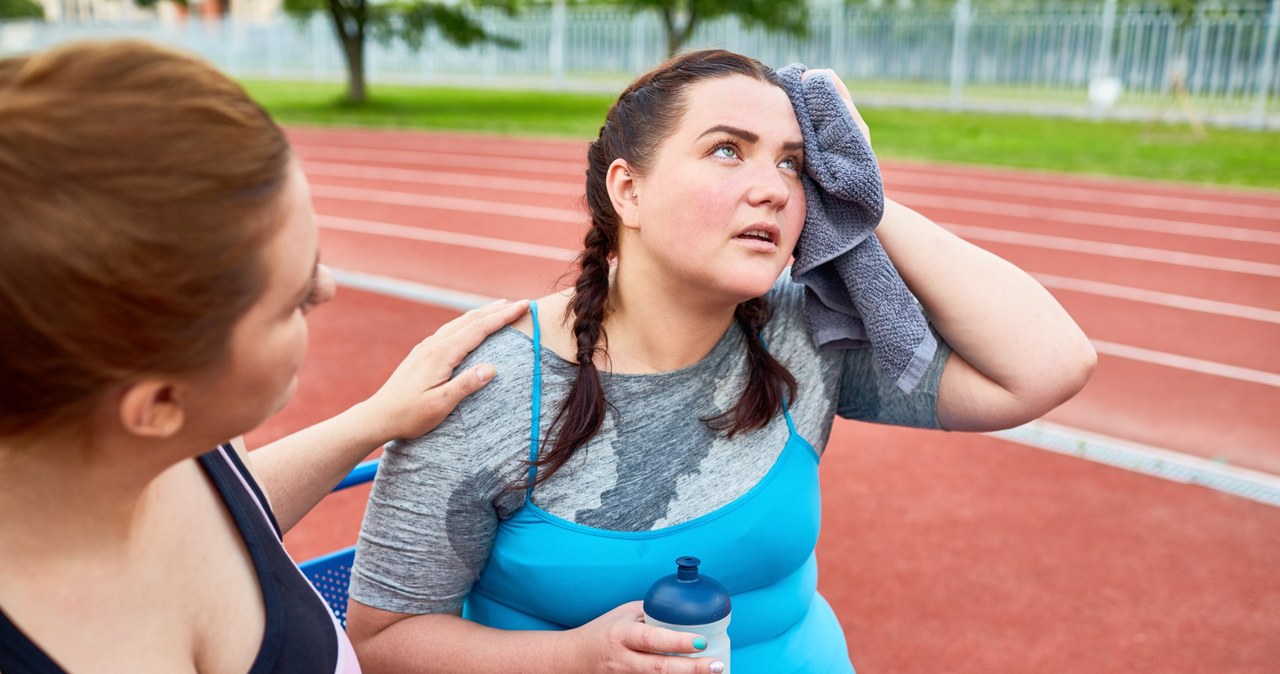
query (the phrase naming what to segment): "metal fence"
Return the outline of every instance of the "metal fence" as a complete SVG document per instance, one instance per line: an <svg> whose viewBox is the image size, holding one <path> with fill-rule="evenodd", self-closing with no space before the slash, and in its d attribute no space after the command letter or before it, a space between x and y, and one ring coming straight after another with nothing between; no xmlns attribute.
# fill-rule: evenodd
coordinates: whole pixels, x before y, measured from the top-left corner
<svg viewBox="0 0 1280 674"><path fill-rule="evenodd" d="M1186 22L1164 8L1128 6L1117 13L1114 0L1100 0L1097 5L1022 11L983 12L970 8L968 0L958 0L950 10L875 9L838 2L815 6L808 38L768 34L729 18L701 25L688 47L718 46L746 53L775 66L793 62L834 67L852 86L859 103L949 107L1117 117L1202 116L1209 122L1280 128L1280 72L1276 43L1280 20L1280 0L1272 0L1271 6L1204 9ZM433 35L418 53L398 44L368 43L366 60L370 82L477 84L491 86L612 90L665 57L661 23L654 13L631 14L612 8L543 6L509 17L492 11L478 14L492 31L520 40L515 50L483 45L462 50ZM302 21L281 16L269 24L196 21L123 25L0 23L0 54L35 49L74 38L131 35L179 45L201 54L233 75L256 78L341 80L345 75L343 59L326 14ZM1090 83L1101 77L1115 77L1124 93L1104 110L1086 98Z"/></svg>

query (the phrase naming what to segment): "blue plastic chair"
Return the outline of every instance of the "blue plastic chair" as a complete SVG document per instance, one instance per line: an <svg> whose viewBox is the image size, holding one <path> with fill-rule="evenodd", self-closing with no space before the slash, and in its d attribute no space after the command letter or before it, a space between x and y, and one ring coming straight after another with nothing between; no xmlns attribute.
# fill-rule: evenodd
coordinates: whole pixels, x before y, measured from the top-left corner
<svg viewBox="0 0 1280 674"><path fill-rule="evenodd" d="M350 573L356 550L354 545L303 562L299 566L303 573L321 594L342 626L346 628L346 613ZM379 460L375 459L361 463L334 488L334 492L372 481L378 469Z"/></svg>

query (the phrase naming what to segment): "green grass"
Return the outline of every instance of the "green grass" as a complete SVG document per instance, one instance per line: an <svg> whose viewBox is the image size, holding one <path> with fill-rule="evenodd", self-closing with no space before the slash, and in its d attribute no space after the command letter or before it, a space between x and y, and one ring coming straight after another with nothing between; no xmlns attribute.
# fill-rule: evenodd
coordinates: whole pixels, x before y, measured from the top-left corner
<svg viewBox="0 0 1280 674"><path fill-rule="evenodd" d="M1280 188L1280 132L1209 128L1206 138L1196 139L1185 125L1088 121L1057 118L868 107L862 111L872 131L873 145L881 158L902 158L1228 185ZM459 88L374 86L370 103L355 107L341 101L341 83L250 82L244 85L282 124L441 129L588 139L595 136L614 95Z"/></svg>
<svg viewBox="0 0 1280 674"><path fill-rule="evenodd" d="M264 105L279 122L288 125L321 125L462 130L492 133L587 138L596 136L613 97L604 95L537 91L514 91L497 89L384 86L373 87L369 103L356 107L343 99L344 85L333 83L273 82L249 81L244 84L249 93Z"/></svg>
<svg viewBox="0 0 1280 674"><path fill-rule="evenodd" d="M1120 122L1103 122L1043 117L872 108L864 112L878 156L956 162L1214 184L1280 188L1280 133L1209 127L1205 139L1196 139L1186 125Z"/></svg>

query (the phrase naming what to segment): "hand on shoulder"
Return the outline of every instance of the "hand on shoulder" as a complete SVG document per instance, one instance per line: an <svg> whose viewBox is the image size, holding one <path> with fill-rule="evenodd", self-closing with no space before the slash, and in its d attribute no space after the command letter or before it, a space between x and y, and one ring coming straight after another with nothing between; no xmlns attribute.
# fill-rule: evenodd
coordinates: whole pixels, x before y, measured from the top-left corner
<svg viewBox="0 0 1280 674"><path fill-rule="evenodd" d="M436 427L457 405L462 399L486 385L496 374L494 367L487 363L478 364L453 377L454 369L490 335L526 314L529 306L526 300L511 302L500 300L484 307L472 310L442 326L432 335L416 345L377 392L360 405L369 422L380 427L380 436L390 439L419 437Z"/></svg>

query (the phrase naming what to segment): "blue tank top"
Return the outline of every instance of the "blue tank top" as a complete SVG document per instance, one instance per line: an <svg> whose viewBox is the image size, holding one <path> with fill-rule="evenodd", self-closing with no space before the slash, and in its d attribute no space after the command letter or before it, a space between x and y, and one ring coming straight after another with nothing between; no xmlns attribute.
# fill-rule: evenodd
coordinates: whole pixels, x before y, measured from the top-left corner
<svg viewBox="0 0 1280 674"><path fill-rule="evenodd" d="M734 674L853 673L842 630L831 608L816 590L817 572L815 550L820 524L820 500L817 452L796 430L784 406L790 436L773 466L756 485L732 502L690 521L649 531L623 532L584 526L548 513L532 501L533 486L527 487L523 506L499 525L490 559L465 601L464 616L480 624L505 629L565 629L581 626L621 604L642 598L653 581L672 572L675 558L688 555L702 559L701 570L723 583L732 595L732 617L729 628ZM538 458L541 391L541 345L536 304L532 304L534 360L530 460ZM529 485L536 477L536 466L529 467Z"/></svg>

